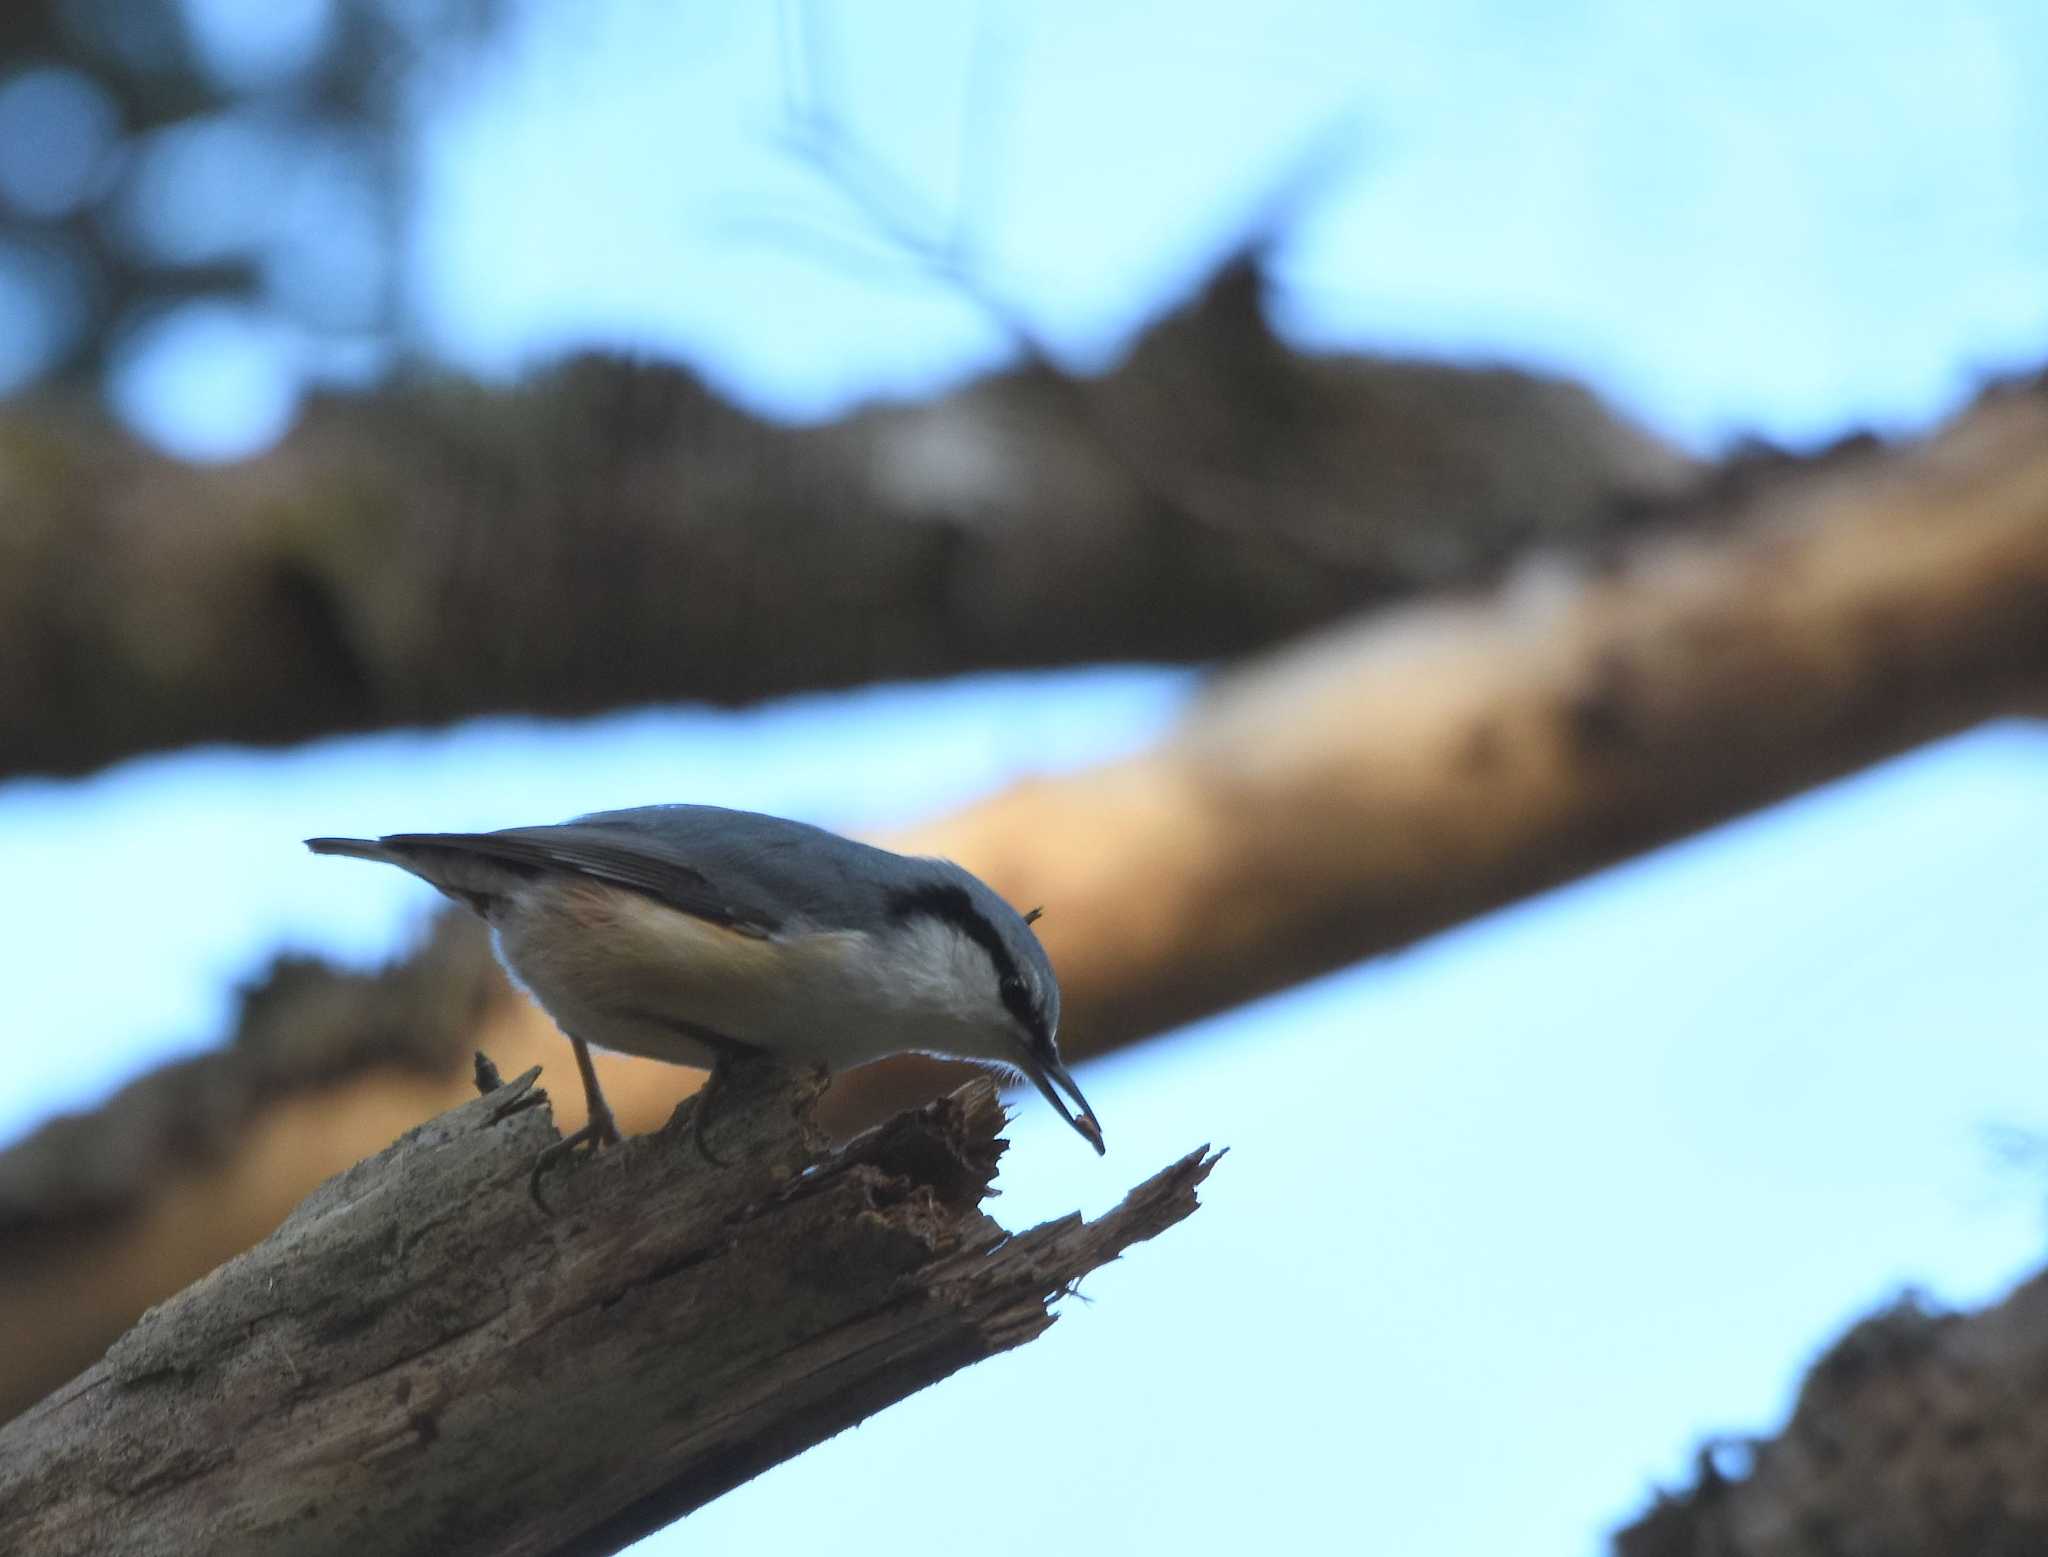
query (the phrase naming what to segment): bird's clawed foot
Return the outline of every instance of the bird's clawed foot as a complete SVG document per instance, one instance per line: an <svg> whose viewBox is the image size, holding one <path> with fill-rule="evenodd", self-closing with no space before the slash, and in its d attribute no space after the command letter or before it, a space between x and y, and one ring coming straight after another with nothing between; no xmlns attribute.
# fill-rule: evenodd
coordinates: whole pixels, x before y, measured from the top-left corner
<svg viewBox="0 0 2048 1557"><path fill-rule="evenodd" d="M710 1148L705 1135L708 1118L722 1088L725 1074L732 1061L721 1051L715 1061L703 1086L696 1095L692 1119L692 1140L699 1154L707 1164L719 1168L730 1167L730 1160L716 1154Z"/></svg>
<svg viewBox="0 0 2048 1557"><path fill-rule="evenodd" d="M744 1108L746 1094L768 1081L788 1076L787 1066L770 1054L696 1030L691 1036L711 1048L715 1059L705 1082L690 1103L690 1134L696 1150L707 1164L721 1169L732 1165L732 1160L711 1150L706 1132L736 1091ZM824 1067L813 1067L820 1078L826 1074Z"/></svg>
<svg viewBox="0 0 2048 1557"><path fill-rule="evenodd" d="M554 1163L580 1150L587 1149L593 1154L620 1142L621 1136L612 1112L600 1096L592 1098L589 1118L584 1126L543 1150L536 1158L529 1180L529 1193L536 1205L546 1214L553 1215L542 1196L540 1187L542 1175Z"/></svg>

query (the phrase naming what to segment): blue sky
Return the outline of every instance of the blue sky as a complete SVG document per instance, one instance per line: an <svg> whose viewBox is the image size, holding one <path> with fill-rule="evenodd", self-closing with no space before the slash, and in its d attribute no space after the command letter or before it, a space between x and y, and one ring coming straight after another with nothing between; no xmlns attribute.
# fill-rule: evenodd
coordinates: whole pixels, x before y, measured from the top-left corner
<svg viewBox="0 0 2048 1557"><path fill-rule="evenodd" d="M1993 1131L2048 1128L2039 1085L2048 960L2048 733L2014 722L1956 739L1392 956L1085 1068L1113 1149L1100 1163L1035 1101L1023 1100L999 1213L1013 1223L1112 1203L1129 1183L1204 1139L1232 1147L1194 1220L1096 1277L1043 1341L953 1379L728 1497L645 1550L754 1553L822 1539L847 1555L898 1550L904 1467L915 1466L920 1523L975 1528L983 1550L1075 1554L1295 1541L1399 1556L1589 1551L1709 1434L1771 1427L1805 1363L1850 1320L1910 1282L1958 1303L1987 1298L2040 1260L2044 1188L1992 1150ZM1864 421L1914 427L1952 407L1984 369L2048 357L2048 21L2022 0L1926 8L1807 3L1180 6L1169 36L1152 6L1049 3L967 6L830 7L839 105L945 227L959 210L988 274L1073 365L1111 362L1143 318L1190 285L1301 149L1340 138L1347 156L1278 254L1280 320L1300 341L1506 358L1580 373L1667 434L1706 448L1743 429L1810 442ZM514 823L646 799L706 799L861 825L958 802L1020 774L1122 751L1167 723L1191 687L1183 672L1131 669L814 697L738 714L683 709L147 758L80 782L0 784L0 848L14 888L8 971L26 1078L0 1105L0 1139L218 1031L230 987L283 942L366 962L404 943L429 896L394 873L337 869L298 850L305 834ZM454 361L496 377L593 340L680 355L759 410L800 417L938 386L998 360L1006 344L975 309L896 270L841 266L763 232L769 218L859 236L843 205L771 149L786 86L766 6L531 0L507 41L422 90L426 203L410 282L421 327ZM290 407L291 344L200 322L127 404L177 446L224 453L271 437Z"/></svg>
<svg viewBox="0 0 2048 1557"><path fill-rule="evenodd" d="M483 55L434 69L416 90L424 201L407 282L418 327L441 353L477 372L506 377L563 350L598 342L683 355L739 400L775 415L825 417L864 397L920 394L1001 361L1010 344L980 311L877 250L844 200L777 148L790 91L809 81L886 164L932 232L963 235L983 275L1071 365L1105 366L1164 300L1189 288L1311 147L1334 153L1278 256L1278 318L1299 342L1518 360L1582 375L1676 438L1707 447L1748 431L1805 444L1855 424L1916 427L1954 405L1985 372L2035 361L2048 346L2048 218L2034 150L2048 141L2048 30L2031 0L1971 0L1940 8L1827 1L1460 0L1406 9L1303 0L1177 5L1170 30L1135 0L899 0L885 7L816 6L824 69L788 68L787 0L508 0L517 24ZM303 374L362 367L235 306L198 304L159 322L126 358L115 387L123 412L180 452L221 457L264 445L287 425ZM188 0L232 73L261 75L317 31L324 0ZM319 286L346 286L348 263L317 243Z"/></svg>
<svg viewBox="0 0 2048 1557"><path fill-rule="evenodd" d="M986 271L1077 364L1104 362L1165 293L1187 288L1305 148L1335 141L1347 151L1280 257L1284 322L1304 340L1539 361L1589 377L1674 436L1705 443L1744 429L1806 441L1860 420L1917 425L1950 404L1985 366L2034 360L2048 345L2048 217L2034 152L2048 141L2048 28L2026 0L1948 6L1472 0L1409 9L1338 4L1180 5L1168 30L1149 5L1052 0L1037 5L828 7L826 96L946 230L961 215ZM913 392L992 360L1002 343L972 307L899 271L897 284L746 233L767 217L858 235L842 203L775 148L786 80L770 6L533 5L534 24L442 103L427 176L450 219L432 224L418 262L421 293L436 338L457 357L501 370L590 335L659 342L704 364L732 392L765 409L820 415L876 391Z"/></svg>

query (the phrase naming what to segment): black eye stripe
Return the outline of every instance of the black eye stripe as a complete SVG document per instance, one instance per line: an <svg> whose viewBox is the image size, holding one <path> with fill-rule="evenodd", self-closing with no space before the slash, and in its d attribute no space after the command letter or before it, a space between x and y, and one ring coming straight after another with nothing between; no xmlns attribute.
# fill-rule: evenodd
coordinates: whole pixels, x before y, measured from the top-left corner
<svg viewBox="0 0 2048 1557"><path fill-rule="evenodd" d="M975 942L989 957L996 974L999 994L1006 1009L1041 1043L1047 1038L1043 1013L1033 1001L1030 988L1005 942L964 888L955 885L933 884L897 894L889 902L890 915L899 921L922 914L944 921Z"/></svg>

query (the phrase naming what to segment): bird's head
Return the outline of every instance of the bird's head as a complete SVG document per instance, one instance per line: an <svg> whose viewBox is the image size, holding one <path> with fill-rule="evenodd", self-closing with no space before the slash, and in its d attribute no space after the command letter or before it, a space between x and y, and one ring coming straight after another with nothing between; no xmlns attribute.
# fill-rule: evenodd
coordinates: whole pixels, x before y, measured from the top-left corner
<svg viewBox="0 0 2048 1557"><path fill-rule="evenodd" d="M1060 989L1050 961L1031 925L1040 910L1021 915L967 871L943 861L919 861L930 872L898 893L892 901L892 917L906 933L929 947L928 963L945 970L940 979L960 1036L941 1051L1013 1071L1032 1081L1058 1113L1101 1154L1105 1149L1100 1125L1059 1054Z"/></svg>

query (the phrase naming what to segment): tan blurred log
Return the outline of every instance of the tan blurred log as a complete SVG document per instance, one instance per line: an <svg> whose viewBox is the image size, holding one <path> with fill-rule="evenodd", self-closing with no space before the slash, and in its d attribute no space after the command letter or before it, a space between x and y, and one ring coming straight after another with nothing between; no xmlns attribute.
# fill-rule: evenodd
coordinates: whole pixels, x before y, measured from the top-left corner
<svg viewBox="0 0 2048 1557"><path fill-rule="evenodd" d="M266 1241L147 1315L91 1370L0 1430L0 1551L48 1554L528 1554L614 1552L768 1468L963 1367L1036 1338L1053 1323L1052 1303L1083 1275L1188 1216L1214 1160L1205 1147L1166 1167L1094 1223L1073 1215L1010 1235L980 1208L1000 1160L1002 1112L986 1079L831 1153L809 1120L822 1080L756 1064L734 1072L713 1125L733 1164L717 1169L698 1152L689 1120L549 1177L550 1215L528 1198L529 1166L556 1135L533 1071L433 1120L315 1191ZM1032 1450L990 1423L991 1455Z"/></svg>
<svg viewBox="0 0 2048 1557"><path fill-rule="evenodd" d="M1993 393L1927 442L1861 449L1725 481L1718 495L1600 563L1531 560L1499 591L1389 613L1242 667L1222 680L1160 747L1092 772L1034 781L888 842L960 858L1020 905L1046 905L1042 928L1067 993L1063 1043L1082 1057L1384 950L1988 716L2040 707L2048 684L2048 390ZM48 1342L0 1358L0 1400L19 1404L83 1364L112 1335L75 1300L118 1266L135 1305L182 1285L192 1265L163 1270L126 1235L179 1195L189 1211L153 1238L198 1262L255 1233L276 1210L244 1189L265 1130L259 1116L217 1150L145 1161L126 1192L84 1215L45 1217L32 1249L0 1277L0 1334L36 1315ZM393 1128L388 1077L370 1102L337 1081L317 1150L257 1174L287 1203L347 1158L385 1145ZM941 1085L914 1063L855 1073L833 1089L830 1117L844 1127ZM560 1075L567 1050L526 1007L490 1004L491 1048L509 1069L537 1055ZM694 1076L624 1062L606 1081L631 1128L658 1117ZM442 1065L411 1064L421 1115L461 1094L471 1042L450 1025ZM0 1159L0 1228L14 1182Z"/></svg>
<svg viewBox="0 0 2048 1557"><path fill-rule="evenodd" d="M1768 479L1615 556L1596 570L1535 558L1495 593L1389 613L1306 641L1226 675L1160 746L1097 771L1019 784L984 803L886 842L967 861L1016 903L1048 906L1039 924L1066 991L1063 1040L1081 1054L1133 1040L1386 950L1988 717L2048 707L2048 385L1993 394L1926 445L1860 448ZM934 1083L876 1068L835 1091L841 1120L860 1119Z"/></svg>

